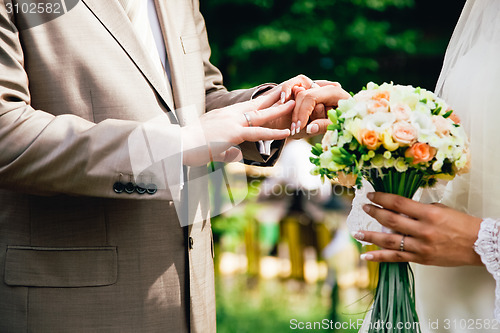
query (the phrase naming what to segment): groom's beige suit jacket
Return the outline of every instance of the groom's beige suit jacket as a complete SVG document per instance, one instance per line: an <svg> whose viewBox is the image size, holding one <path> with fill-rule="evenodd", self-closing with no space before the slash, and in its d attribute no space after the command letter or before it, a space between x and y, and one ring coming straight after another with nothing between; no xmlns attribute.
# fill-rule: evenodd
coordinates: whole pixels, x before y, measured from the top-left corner
<svg viewBox="0 0 500 333"><path fill-rule="evenodd" d="M128 18L117 0L81 0L71 11L48 22L29 28L19 29L29 18L22 13L9 10L16 0L0 0L0 332L215 332L214 277L212 235L206 207L201 204L197 212L207 218L202 222L181 229L172 199L181 195L161 186L155 195L116 193L112 186L118 181L136 181L132 162L152 152L131 149L130 137L147 121L162 116L162 120L150 126L146 135L151 145L178 148L180 144L179 126L188 125L207 110L250 99L255 89L227 93L223 86L220 72L208 62L210 51L198 0L157 0L156 5L168 54L172 80L171 92L139 41ZM180 165L163 164L165 174L179 174ZM255 147L251 145L247 155L263 163ZM187 179L203 169L185 169ZM143 182L164 183L153 174Z"/></svg>

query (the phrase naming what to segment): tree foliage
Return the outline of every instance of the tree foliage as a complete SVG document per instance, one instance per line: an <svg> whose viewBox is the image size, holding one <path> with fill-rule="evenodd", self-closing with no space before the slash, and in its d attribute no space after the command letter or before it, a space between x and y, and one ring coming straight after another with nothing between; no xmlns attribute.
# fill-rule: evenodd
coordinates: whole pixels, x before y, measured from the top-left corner
<svg viewBox="0 0 500 333"><path fill-rule="evenodd" d="M465 0L298 0L207 0L200 3L206 21L212 48L212 60L223 72L226 85L231 89L253 86L265 82L280 82L301 73L316 79L327 79L341 82L347 90L357 91L368 81L393 81L400 84L411 84L433 89L437 79L445 50Z"/></svg>

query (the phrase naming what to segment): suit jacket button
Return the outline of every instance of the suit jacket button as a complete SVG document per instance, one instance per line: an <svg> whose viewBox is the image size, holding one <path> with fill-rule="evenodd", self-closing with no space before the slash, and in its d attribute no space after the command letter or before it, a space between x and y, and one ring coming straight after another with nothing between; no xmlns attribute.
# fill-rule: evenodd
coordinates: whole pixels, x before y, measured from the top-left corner
<svg viewBox="0 0 500 333"><path fill-rule="evenodd" d="M144 183L140 183L136 185L136 190L139 194L143 194L146 193L147 189L146 190L146 185Z"/></svg>
<svg viewBox="0 0 500 333"><path fill-rule="evenodd" d="M148 194L153 195L157 192L157 186L155 184L151 183L146 186L147 192Z"/></svg>
<svg viewBox="0 0 500 333"><path fill-rule="evenodd" d="M118 193L122 193L125 189L125 185L124 184L120 182L116 182L115 184L114 182L113 188L114 192Z"/></svg>
<svg viewBox="0 0 500 333"><path fill-rule="evenodd" d="M136 188L135 184L131 182L130 182L125 185L125 192L129 194L130 194L134 192L135 192Z"/></svg>
<svg viewBox="0 0 500 333"><path fill-rule="evenodd" d="M194 247L194 239L191 237L189 237L189 249L193 249Z"/></svg>

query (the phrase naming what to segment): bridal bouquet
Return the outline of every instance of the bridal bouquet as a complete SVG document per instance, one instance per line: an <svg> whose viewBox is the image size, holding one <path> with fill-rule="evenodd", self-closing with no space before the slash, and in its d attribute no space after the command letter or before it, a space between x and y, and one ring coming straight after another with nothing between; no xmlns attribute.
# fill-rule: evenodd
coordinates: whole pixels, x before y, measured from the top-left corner
<svg viewBox="0 0 500 333"><path fill-rule="evenodd" d="M435 185L437 178L451 179L456 175L467 171L469 163L468 140L459 119L444 101L431 92L424 89L386 83L379 85L370 82L365 88L347 100L341 100L336 110L328 110L328 116L332 123L320 144L313 145L311 161L315 166L311 173L335 180L343 186L360 186L363 177L372 184L376 191L392 193L412 198L419 187ZM399 323L412 328L418 327L418 318L415 308L414 280L410 267L407 263L381 263L379 267L379 280L375 295L371 318L371 324L382 324L383 330L375 329L370 324L370 332L380 332L393 331Z"/></svg>

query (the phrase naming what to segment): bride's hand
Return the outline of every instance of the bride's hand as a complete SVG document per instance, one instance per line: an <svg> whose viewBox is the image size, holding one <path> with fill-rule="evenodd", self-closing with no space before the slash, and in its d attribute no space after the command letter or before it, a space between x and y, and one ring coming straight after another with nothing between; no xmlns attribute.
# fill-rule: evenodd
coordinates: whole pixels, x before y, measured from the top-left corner
<svg viewBox="0 0 500 333"><path fill-rule="evenodd" d="M296 138L302 137L308 135L318 135L326 132L327 126L331 123L327 115L327 110L332 107L336 107L339 100L350 98L350 94L343 90L339 83L327 81L315 81L316 86L309 89L295 88L295 96L296 104L292 115L291 134Z"/></svg>
<svg viewBox="0 0 500 333"><path fill-rule="evenodd" d="M200 117L198 124L182 127L181 132L183 147L183 161L185 165L203 165L213 160L218 161L231 161L241 159L241 154L238 149L231 147L246 141L273 140L281 140L286 138L291 134L289 129L277 129L262 127L274 120L289 116L295 105L295 101L290 101L284 104L275 104L279 98L280 92L276 91L270 94L245 102L232 105L224 108L211 111Z"/></svg>
<svg viewBox="0 0 500 333"><path fill-rule="evenodd" d="M379 221L383 225L398 233L393 234L365 231L359 231L353 236L357 239L378 245L384 249L365 253L362 258L367 260L381 262L414 262L427 265L446 266L481 265L480 257L475 253L473 246L477 238L480 227L481 219L462 213L440 204L423 204L416 201L392 194L376 192L368 194L368 198L375 204L381 206L382 208L370 204L362 207L368 214ZM401 248L403 235L405 235L403 243L403 252Z"/></svg>

